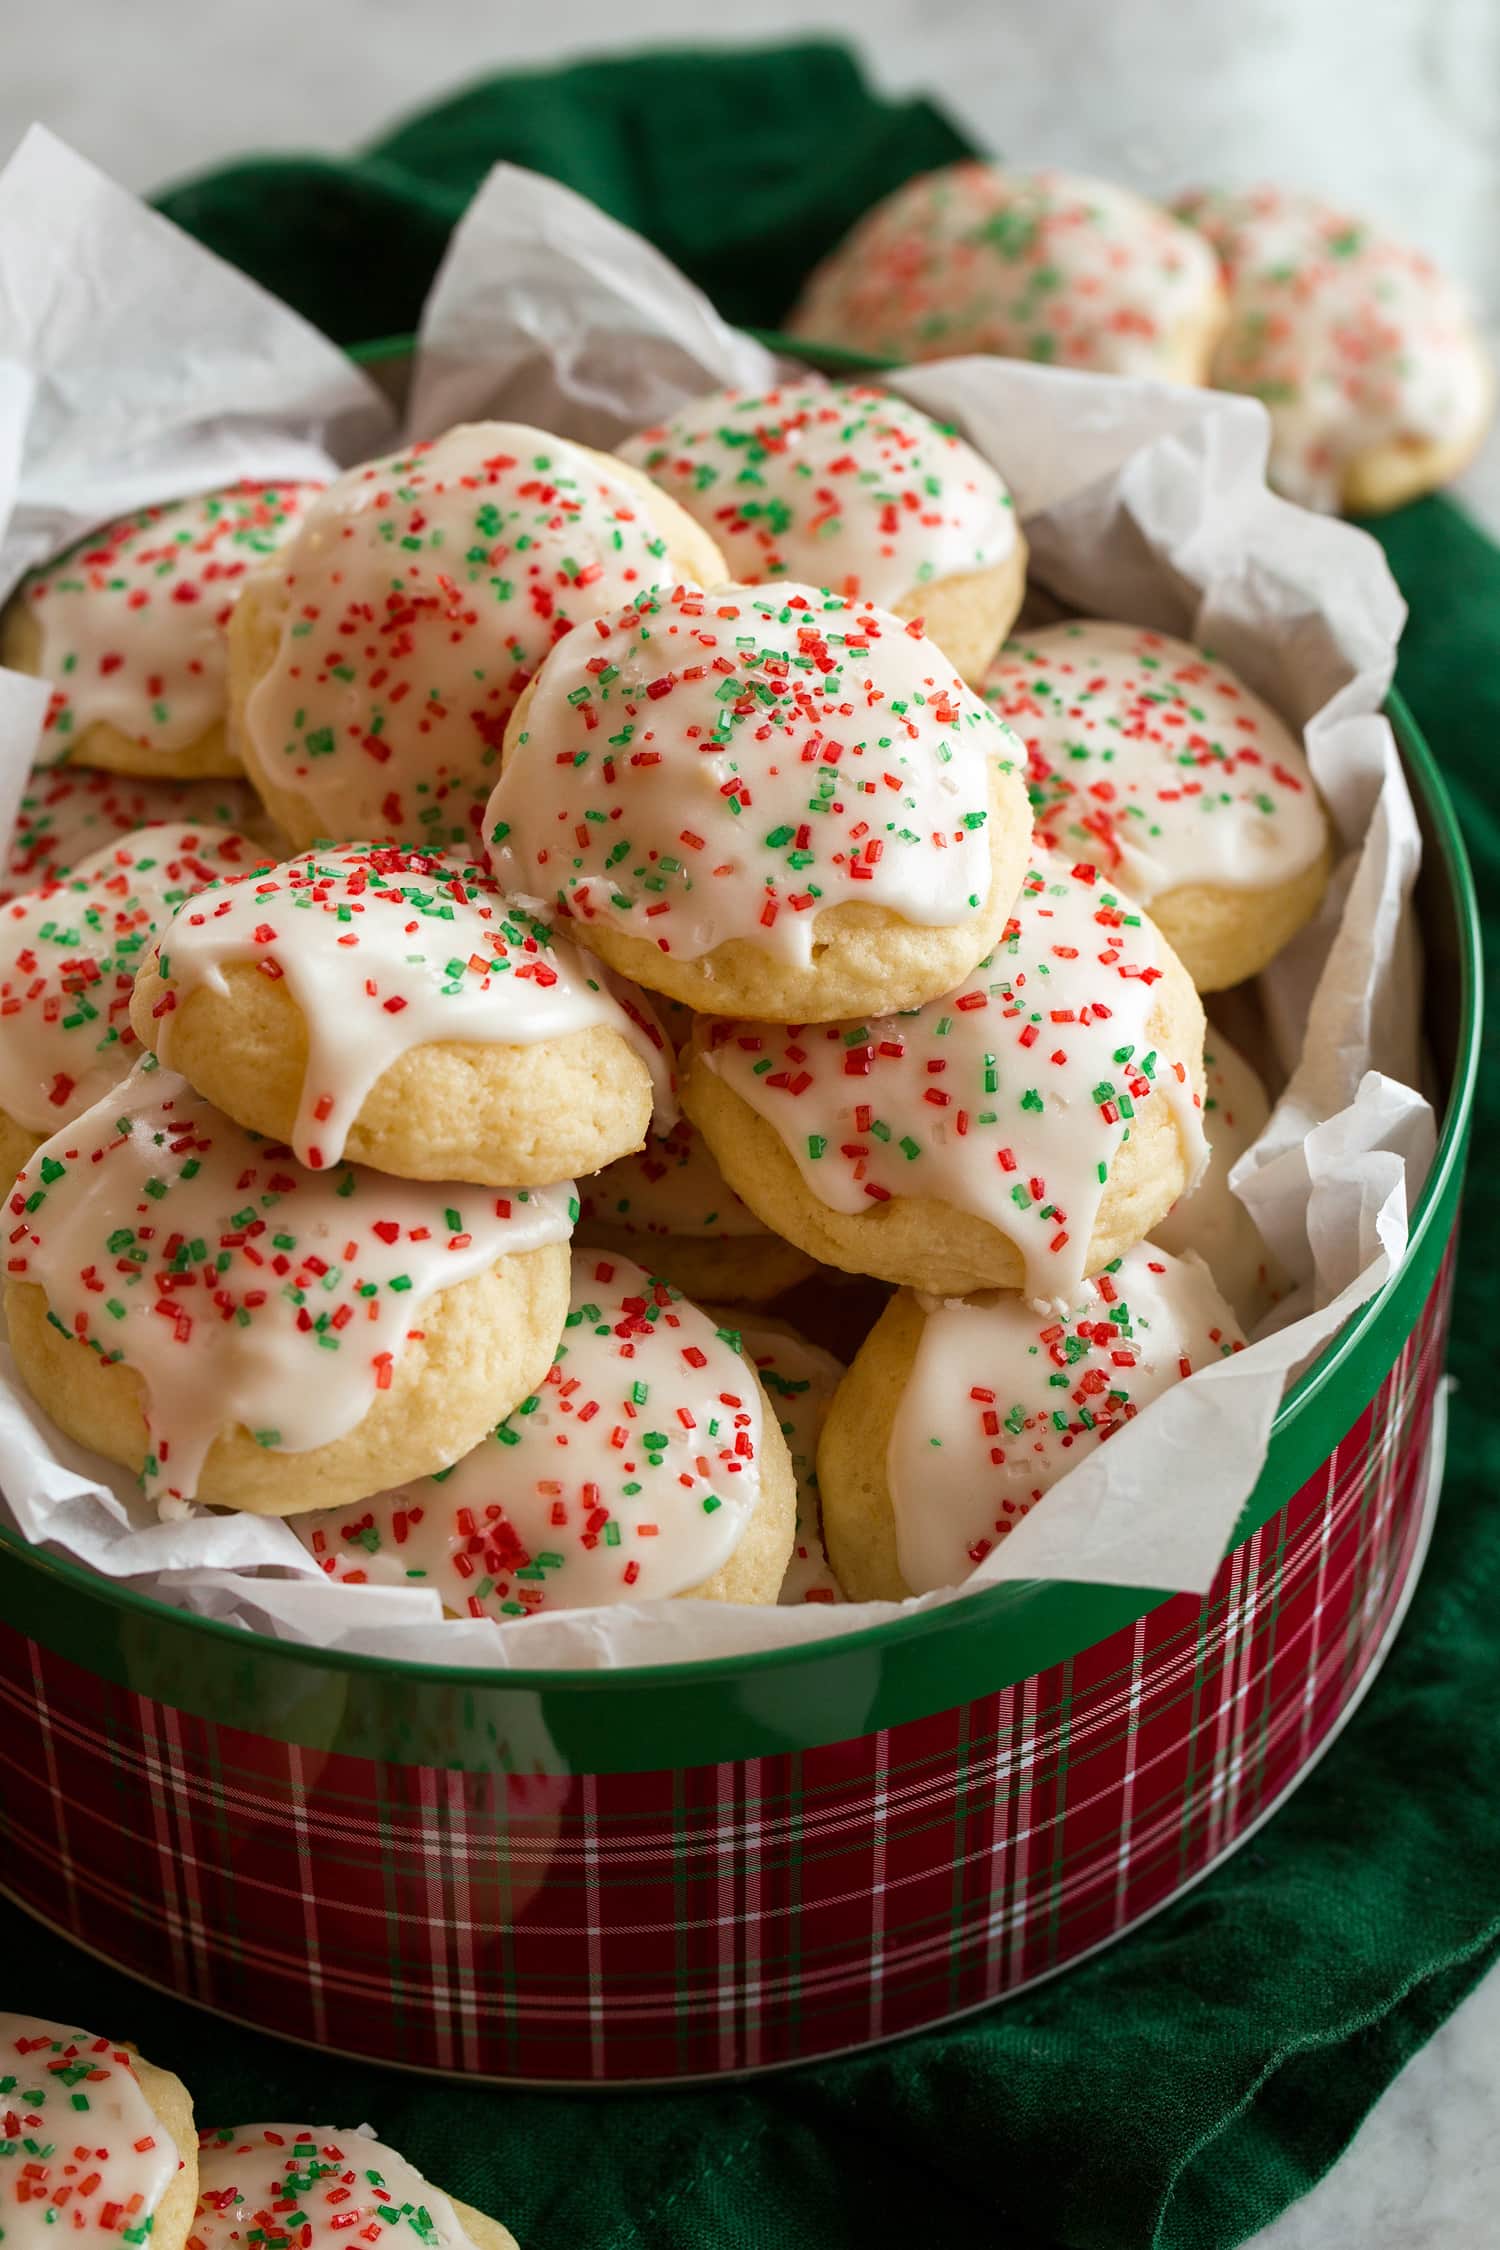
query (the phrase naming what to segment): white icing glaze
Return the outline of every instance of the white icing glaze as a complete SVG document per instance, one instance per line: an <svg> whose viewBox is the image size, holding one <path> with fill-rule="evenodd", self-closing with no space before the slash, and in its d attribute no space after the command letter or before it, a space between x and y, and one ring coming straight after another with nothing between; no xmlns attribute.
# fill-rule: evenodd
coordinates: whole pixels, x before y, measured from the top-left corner
<svg viewBox="0 0 1500 2250"><path fill-rule="evenodd" d="M139 2247L149 2243L155 2214L181 2165L179 2150L141 2088L130 2053L106 2039L28 2015L0 2012L0 2241L6 2250L53 2250L62 2239Z"/></svg>
<svg viewBox="0 0 1500 2250"><path fill-rule="evenodd" d="M300 1162L316 1169L341 1160L349 1130L374 1083L404 1052L429 1043L468 1040L515 1047L549 1041L601 1024L615 1030L649 1067L659 1102L671 1109L673 1066L663 1033L638 995L618 999L597 965L506 896L483 870L460 859L390 846L316 847L277 867L219 885L176 915L162 939L162 972L170 987L158 1003L158 1055L170 1065L176 1009L200 986L223 994L225 965L250 962L269 976L284 978L308 1029L308 1058L292 1146Z"/></svg>
<svg viewBox="0 0 1500 2250"><path fill-rule="evenodd" d="M992 666L983 692L1025 744L1039 843L1070 858L1086 857L1128 886L1143 905L1181 885L1200 883L1232 889L1268 888L1300 874L1318 858L1326 843L1327 826L1303 750L1275 713L1221 664L1171 636L1123 623L1077 620L1009 641Z"/></svg>
<svg viewBox="0 0 1500 2250"><path fill-rule="evenodd" d="M1209 314L1219 292L1214 263L1204 244L1170 215L1121 186L1060 170L1007 171L997 165L965 162L914 178L874 207L815 272L789 324L792 333L894 359L922 360L979 351L1125 375L1159 375L1169 368L1178 332Z"/></svg>
<svg viewBox="0 0 1500 2250"><path fill-rule="evenodd" d="M153 779L77 767L36 767L27 780L0 873L0 903L68 873L81 857L146 825L169 824L241 829L262 813L247 783L218 779L190 782L165 778Z"/></svg>
<svg viewBox="0 0 1500 2250"><path fill-rule="evenodd" d="M667 1131L651 1130L642 1148L612 1163L580 1184L580 1230L594 1224L621 1228L645 1238L683 1236L721 1240L766 1235L768 1231L729 1186L702 1136L685 1116L679 1116Z"/></svg>
<svg viewBox="0 0 1500 2250"><path fill-rule="evenodd" d="M702 1583L729 1560L760 1495L761 1398L730 1332L628 1259L587 1250L574 1252L572 1300L566 1329L547 1383L454 1468L347 1508L295 1518L293 1528L331 1577L347 1583L431 1584L451 1612L496 1618L673 1596Z"/></svg>
<svg viewBox="0 0 1500 2250"><path fill-rule="evenodd" d="M703 1058L779 1135L811 1191L833 1210L853 1216L898 1196L930 1198L988 1221L1014 1243L1024 1262L1028 1297L1044 1303L1066 1302L1076 1293L1110 1169L1134 1117L1147 1101L1168 1100L1194 1172L1205 1148L1193 1082L1197 1057L1160 1052L1148 1034L1159 968L1159 941L1151 923L1093 870L1050 860L1032 866L1003 942L955 992L916 1011L849 1024L798 1026L712 1021L699 1033Z"/></svg>
<svg viewBox="0 0 1500 2250"><path fill-rule="evenodd" d="M218 1433L238 1424L274 1450L301 1453L349 1433L387 1386L430 1297L515 1254L569 1238L575 1207L573 1186L508 1190L397 1180L351 1165L316 1173L297 1167L286 1148L241 1130L148 1055L121 1085L35 1152L11 1191L8 1272L43 1287L54 1324L140 1375L151 1449L141 1479L149 1496L167 1506L194 1498L204 1458Z"/></svg>
<svg viewBox="0 0 1500 2250"><path fill-rule="evenodd" d="M746 940L801 966L811 963L817 914L847 900L885 908L922 927L954 927L983 905L992 879L987 835L990 760L1020 760L1013 737L923 635L880 610L800 585L657 592L597 623L549 661L485 817L492 867L508 890L547 899L579 922L602 920L675 956L697 959L728 939Z"/></svg>
<svg viewBox="0 0 1500 2250"><path fill-rule="evenodd" d="M39 675L55 684L43 743L58 759L67 755L85 729L106 722L145 748L166 752L187 749L225 715L226 691L224 625L247 575L292 536L319 485L249 483L134 513L88 535L61 558L25 580L19 598L41 631Z"/></svg>
<svg viewBox="0 0 1500 2250"><path fill-rule="evenodd" d="M1081 1288L1066 1314L1040 1314L1009 1291L944 1302L921 1300L927 1317L892 1428L886 1462L902 1577L915 1594L960 1583L1069 1468L1179 1379L1240 1347L1244 1338L1206 1269L1195 1261L1172 1259L1149 1242L1138 1245Z"/></svg>
<svg viewBox="0 0 1500 2250"><path fill-rule="evenodd" d="M996 471L961 438L902 399L866 385L834 385L812 377L759 394L722 390L685 405L667 422L649 428L621 446L621 455L646 471L715 538L733 578L747 584L788 578L831 588L843 596L893 606L933 581L997 566L1016 550L1016 522L1008 491Z"/></svg>
<svg viewBox="0 0 1500 2250"><path fill-rule="evenodd" d="M1253 394L1266 404L1272 418L1271 482L1301 505L1332 511L1340 506L1345 471L1357 456L1410 439L1442 446L1478 437L1490 407L1491 383L1466 294L1419 252L1311 196L1263 187L1240 193L1195 192L1178 199L1178 214L1202 231L1223 262L1230 298L1230 321L1215 353L1210 377L1217 387Z"/></svg>
<svg viewBox="0 0 1500 2250"><path fill-rule="evenodd" d="M1197 1183L1152 1230L1157 1246L1177 1257L1192 1252L1201 1257L1246 1329L1253 1329L1280 1293L1285 1281L1245 1206L1228 1186L1232 1166L1263 1130L1271 1112L1263 1084L1251 1064L1211 1022L1205 1046L1204 1124L1209 1160Z"/></svg>
<svg viewBox="0 0 1500 2250"><path fill-rule="evenodd" d="M245 837L227 830L163 825L140 829L82 859L70 875L0 906L0 1103L11 1117L32 1132L51 1133L97 1101L130 1070L141 1050L128 1018L134 977L176 904L224 874L257 866L264 855Z"/></svg>
<svg viewBox="0 0 1500 2250"><path fill-rule="evenodd" d="M325 2126L250 2123L199 2135L199 2199L188 2238L188 2250L352 2250L372 2250L377 2243L391 2250L476 2250L451 2200L392 2148L364 2132Z"/></svg>
<svg viewBox="0 0 1500 2250"><path fill-rule="evenodd" d="M476 841L478 817L495 779L506 720L534 670L569 628L674 575L666 544L637 490L569 442L520 424L479 423L347 472L317 503L283 563L289 607L277 656L247 700L250 762L275 785L306 796L326 834L344 839L388 835L434 847Z"/></svg>
<svg viewBox="0 0 1500 2250"><path fill-rule="evenodd" d="M841 1604L845 1598L829 1565L822 1533L816 1461L818 1443L831 1399L846 1370L830 1352L775 1323L761 1325L752 1320L739 1322L741 1348L753 1364L788 1445L797 1482L796 1539L778 1599L781 1606Z"/></svg>

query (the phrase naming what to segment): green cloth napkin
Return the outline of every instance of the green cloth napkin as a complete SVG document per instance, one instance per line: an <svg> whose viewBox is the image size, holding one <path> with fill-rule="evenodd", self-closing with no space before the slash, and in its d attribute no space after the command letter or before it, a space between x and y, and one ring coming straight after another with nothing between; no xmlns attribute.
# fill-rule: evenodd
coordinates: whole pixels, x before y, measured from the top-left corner
<svg viewBox="0 0 1500 2250"><path fill-rule="evenodd" d="M1500 1068L1491 1055L1484 1075L1451 1361L1458 1376L1445 1500L1424 1581L1383 1678L1319 1770L1265 1831L1174 1909L1063 1978L958 2026L868 2056L718 2091L580 2097L448 2087L312 2055L217 2023L131 1985L0 1907L7 2003L129 2036L188 2080L203 2124L276 2117L374 2125L440 2185L507 2220L526 2250L855 2250L904 2239L1092 2250L1224 2250L1269 2221L1335 2161L1394 2074L1482 1975L1500 1946L1500 1794L1493 1785L1500 1718L1500 1430L1483 1405L1494 1378L1485 1248L1500 1228L1500 1189L1486 1153L1500 1103ZM559 174L659 241L740 320L774 320L806 265L863 205L916 168L961 153L959 137L927 104L877 101L837 49L803 47L734 57L666 55L489 82L389 136L366 159L241 165L165 197L164 207L344 338L408 326L448 225L489 162L503 154ZM1500 726L1500 555L1452 506L1433 499L1375 526L1412 607L1400 682L1448 772L1476 861L1491 950L1500 934L1500 828L1491 781Z"/></svg>

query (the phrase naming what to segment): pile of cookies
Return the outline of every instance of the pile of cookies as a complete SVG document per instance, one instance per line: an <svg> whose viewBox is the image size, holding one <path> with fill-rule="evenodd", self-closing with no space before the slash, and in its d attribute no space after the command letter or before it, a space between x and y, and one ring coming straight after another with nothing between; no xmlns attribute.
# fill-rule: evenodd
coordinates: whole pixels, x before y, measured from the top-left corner
<svg viewBox="0 0 1500 2250"><path fill-rule="evenodd" d="M1225 665L1165 635L1102 619L1020 628L1027 548L1001 475L956 435L879 389L804 378L760 396L715 393L607 457L519 424L469 425L313 489L212 493L110 528L23 584L2 627L11 657L54 682L46 765L33 775L0 909L0 1152L9 1173L6 1310L21 1378L66 1436L132 1471L164 1514L200 1505L284 1516L332 1584L428 1586L451 1615L490 1617L684 1595L758 1604L895 1598L960 1582L1073 1462L1193 1369L1238 1349L1278 1278L1226 1176L1267 1117L1266 1093L1199 1000L1251 979L1318 909L1332 863L1328 823L1298 740Z"/></svg>
<svg viewBox="0 0 1500 2250"><path fill-rule="evenodd" d="M914 178L870 210L813 274L786 324L800 338L906 363L979 351L1072 368L1211 386L1261 399L1271 417L1270 482L1302 506L1359 513L1383 512L1437 487L1462 470L1483 439L1493 408L1493 376L1465 295L1420 252L1357 217L1311 196L1265 186L1241 192L1189 190L1164 208L1114 183L1055 169L1022 171L976 160Z"/></svg>
<svg viewBox="0 0 1500 2250"><path fill-rule="evenodd" d="M197 2129L191 2096L180 2078L106 2037L41 2018L0 2011L0 2238L9 2250L48 2250L62 2237L175 2250L340 2250L348 2240L389 2242L400 2250L516 2250L515 2239L500 2222L444 2195L399 2154L364 2131L278 2122Z"/></svg>

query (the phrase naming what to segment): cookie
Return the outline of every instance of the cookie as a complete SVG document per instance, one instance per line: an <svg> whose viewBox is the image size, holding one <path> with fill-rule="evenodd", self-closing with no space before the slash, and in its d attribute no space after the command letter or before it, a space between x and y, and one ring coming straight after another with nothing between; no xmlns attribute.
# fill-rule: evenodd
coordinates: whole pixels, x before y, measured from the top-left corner
<svg viewBox="0 0 1500 2250"><path fill-rule="evenodd" d="M269 809L296 846L385 836L435 849L475 843L512 708L547 653L569 630L657 584L720 579L726 574L711 540L636 469L524 425L480 422L350 471L327 491L275 568L257 577L230 634L231 737Z"/></svg>
<svg viewBox="0 0 1500 2250"><path fill-rule="evenodd" d="M14 1356L26 1387L68 1436L139 1473L146 1495L167 1513L191 1500L279 1515L345 1502L459 1459L495 1420L534 1388L549 1365L565 1312L573 1186L511 1191L401 1181L346 1165L315 1173L297 1166L286 1147L248 1135L148 1055L125 1082L35 1152L11 1190L7 1306Z"/></svg>
<svg viewBox="0 0 1500 2250"><path fill-rule="evenodd" d="M574 1253L571 1302L555 1361L538 1390L456 1467L341 1513L301 1521L294 1527L329 1577L341 1582L432 1586L450 1614L513 1618L554 1610L672 1597L775 1603L791 1551L797 1503L793 1469L779 1426L733 1332L630 1261L583 1249Z"/></svg>
<svg viewBox="0 0 1500 2250"><path fill-rule="evenodd" d="M966 682L976 685L1021 606L1027 553L1009 493L999 474L963 439L904 400L868 385L834 384L810 376L759 394L723 389L692 402L624 444L620 451L674 497L716 540L732 578L743 585L790 579L829 588L848 600L874 602L903 619L916 620Z"/></svg>
<svg viewBox="0 0 1500 2250"><path fill-rule="evenodd" d="M197 2140L191 2100L180 2079L109 2039L33 2016L0 2012L0 2239L8 2250L49 2250L62 2237L87 2236L160 2250L184 2250L197 2194Z"/></svg>
<svg viewBox="0 0 1500 2250"><path fill-rule="evenodd" d="M580 941L624 974L699 1011L796 1021L919 1005L964 977L1000 934L1023 872L1031 821L1014 737L917 629L874 607L789 583L765 589L654 592L611 614L554 653L517 711L485 822L491 866L504 887L549 901Z"/></svg>
<svg viewBox="0 0 1500 2250"><path fill-rule="evenodd" d="M1146 907L1201 992L1223 989L1259 972L1317 909L1332 865L1329 827L1301 745L1271 709L1222 664L1180 640L1136 625L1090 620L1057 625L1007 644L990 671L983 693L1025 744L1038 842L1066 858L1089 859Z"/></svg>
<svg viewBox="0 0 1500 2250"><path fill-rule="evenodd" d="M33 1146L94 1104L131 1070L141 1051L129 1014L135 976L176 905L220 876L257 865L262 854L245 836L221 829L162 825L143 828L84 857L70 875L0 905L0 1164L8 1163L7 1184Z"/></svg>
<svg viewBox="0 0 1500 2250"><path fill-rule="evenodd" d="M24 786L14 828L0 864L0 903L68 874L80 859L146 825L166 825L228 828L248 836L273 859L282 856L281 839L253 791L243 780L221 779L187 782L126 776L79 766L35 767Z"/></svg>
<svg viewBox="0 0 1500 2250"><path fill-rule="evenodd" d="M722 1301L730 1305L763 1304L814 1271L812 1258L769 1231L728 1185L701 1135L687 1117L679 1115L669 1128L649 1131L642 1147L579 1183L578 1240L640 1261L695 1301Z"/></svg>
<svg viewBox="0 0 1500 2250"><path fill-rule="evenodd" d="M785 326L795 336L905 362L981 352L1089 371L1202 383L1226 314L1215 258L1201 239L1170 214L1124 187L1058 170L1012 171L996 164L966 162L913 178L869 211L814 272Z"/></svg>
<svg viewBox="0 0 1500 2250"><path fill-rule="evenodd" d="M955 991L911 1014L792 1028L721 1020L698 1027L682 1100L731 1184L765 1223L826 1263L943 1295L1017 1287L1038 1303L1069 1303L1083 1281L1148 1233L1197 1174L1205 1157L1201 1118L1203 1012L1186 972L1147 917L1091 867L1049 860L1029 872L1012 923L996 950Z"/></svg>
<svg viewBox="0 0 1500 2250"><path fill-rule="evenodd" d="M1239 1327L1205 1268L1141 1242L1080 1288L1065 1310L1041 1314L1010 1292L939 1304L907 1290L895 1297L851 1367L831 1406L817 1456L824 1524L832 1564L850 1600L896 1600L961 1583L1066 1472L1179 1379L1241 1347Z"/></svg>
<svg viewBox="0 0 1500 2250"><path fill-rule="evenodd" d="M289 1143L300 1162L316 1170L347 1158L405 1178L539 1186L595 1169L642 1144L657 1096L670 1102L673 1068L665 1037L642 1004L612 992L597 964L509 899L482 870L457 858L387 846L317 848L279 866L217 885L172 920L138 978L131 1011L137 1037L243 1127Z"/></svg>
<svg viewBox="0 0 1500 2250"><path fill-rule="evenodd" d="M1243 1203L1229 1190L1229 1171L1263 1130L1271 1113L1266 1091L1255 1069L1211 1021L1207 1027L1204 1056L1205 1092L1203 1113L1209 1160L1196 1185L1153 1227L1152 1238L1158 1247L1177 1257L1196 1252L1206 1265L1246 1331L1252 1331L1284 1291L1288 1282Z"/></svg>
<svg viewBox="0 0 1500 2250"><path fill-rule="evenodd" d="M793 1549L778 1596L781 1606L840 1604L845 1599L828 1561L822 1530L816 1460L818 1444L832 1398L846 1371L840 1361L782 1320L763 1318L737 1322L727 1311L722 1318L739 1329L741 1351L752 1363L786 1440L796 1481L797 1513Z"/></svg>
<svg viewBox="0 0 1500 2250"><path fill-rule="evenodd" d="M390 2250L518 2250L513 2235L499 2222L445 2195L419 2174L405 2158L366 2131L293 2124L248 2124L204 2131L199 2148L200 2191L189 2234L187 2250L347 2250L348 2242L388 2244Z"/></svg>
<svg viewBox="0 0 1500 2250"><path fill-rule="evenodd" d="M1210 379L1217 387L1258 397L1272 417L1269 479L1285 496L1309 508L1381 513L1437 487L1461 471L1481 443L1493 409L1495 380L1465 293L1421 253L1363 221L1307 195L1262 186L1245 192L1194 191L1177 200L1178 216L1201 231L1221 260L1229 296L1229 321L1214 353Z"/></svg>
<svg viewBox="0 0 1500 2250"><path fill-rule="evenodd" d="M226 742L227 668L224 629L249 575L294 533L321 487L310 483L245 483L129 514L81 539L59 559L25 578L0 619L0 662L54 685L42 742L51 757L128 774L186 779L239 773L239 759Z"/></svg>

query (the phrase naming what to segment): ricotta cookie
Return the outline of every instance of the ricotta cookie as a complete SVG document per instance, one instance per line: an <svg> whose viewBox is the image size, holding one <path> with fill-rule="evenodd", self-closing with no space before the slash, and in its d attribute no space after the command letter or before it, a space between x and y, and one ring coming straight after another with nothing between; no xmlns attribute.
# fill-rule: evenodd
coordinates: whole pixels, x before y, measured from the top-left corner
<svg viewBox="0 0 1500 2250"><path fill-rule="evenodd" d="M699 1026L682 1099L731 1184L765 1223L826 1263L947 1296L990 1287L1019 1288L1039 1304L1069 1304L1083 1281L1142 1238L1197 1176L1206 1155L1201 1122L1203 1011L1186 973L1148 918L1091 867L1044 860L1029 873L1012 922L997 949L954 991L914 1013L808 1027L716 1021Z"/></svg>
<svg viewBox="0 0 1500 2250"><path fill-rule="evenodd" d="M0 2239L8 2250L53 2250L60 2236L84 2246L152 2244L154 2250L184 2250L197 2192L197 2141L191 2099L181 2081L124 2046L87 2031L27 2015L0 2012Z"/></svg>
<svg viewBox="0 0 1500 2250"><path fill-rule="evenodd" d="M230 829L249 837L273 859L282 855L278 835L248 783L229 779L186 782L123 776L77 766L35 767L25 785L10 840L0 863L0 903L68 874L81 859L147 825Z"/></svg>
<svg viewBox="0 0 1500 2250"><path fill-rule="evenodd" d="M993 665L983 692L1024 743L1038 842L1067 859L1087 859L1127 887L1151 915L1201 992L1222 989L1258 973L1316 911L1326 888L1332 858L1328 824L1301 745L1271 709L1219 662L1171 636L1123 623L1077 620L1010 642Z"/></svg>
<svg viewBox="0 0 1500 2250"><path fill-rule="evenodd" d="M1266 1091L1254 1068L1213 1023L1208 1023L1205 1044L1204 1124L1209 1160L1198 1182L1152 1230L1153 1242L1174 1256L1196 1253L1203 1260L1246 1331L1252 1331L1285 1290L1286 1278L1261 1236L1245 1205L1229 1189L1229 1174L1235 1163L1263 1131L1271 1113Z"/></svg>
<svg viewBox="0 0 1500 2250"><path fill-rule="evenodd" d="M227 678L225 627L249 576L293 534L321 487L310 483L246 483L129 514L78 541L63 557L25 578L0 620L0 660L12 669L48 680L54 689L42 739L49 757L129 774L184 778L237 774L240 762L226 740Z"/></svg>
<svg viewBox="0 0 1500 2250"><path fill-rule="evenodd" d="M444 2195L393 2149L363 2131L294 2124L249 2124L203 2132L199 2153L200 2192L189 2235L188 2250L346 2250L351 2234L359 2244L377 2240L395 2250L518 2250L513 2236L500 2222Z"/></svg>
<svg viewBox="0 0 1500 2250"><path fill-rule="evenodd" d="M1481 442L1493 411L1494 380L1471 307L1461 289L1420 253L1365 222L1310 196L1261 186L1243 193L1196 191L1179 198L1176 211L1211 243L1222 264L1229 295L1229 322L1213 356L1210 379L1216 387L1258 397L1272 416L1269 480L1288 498L1314 509L1381 513L1435 488L1461 471Z"/></svg>
<svg viewBox="0 0 1500 2250"><path fill-rule="evenodd" d="M1086 176L1048 169L1022 172L972 160L916 177L875 206L816 270L786 325L790 335L907 362L982 352L1088 371L1203 383L1226 312L1215 258L1204 242L1170 213L1125 188Z"/></svg>
<svg viewBox="0 0 1500 2250"><path fill-rule="evenodd" d="M551 902L580 941L624 974L699 1011L797 1021L919 1005L965 976L1002 930L1024 869L1031 819L1015 739L923 634L881 610L806 586L647 594L557 650L518 709L486 820L490 863L505 888Z"/></svg>
<svg viewBox="0 0 1500 2250"><path fill-rule="evenodd" d="M703 1138L687 1117L679 1115L667 1130L650 1130L642 1147L580 1182L579 1240L636 1259L696 1301L720 1301L733 1305L761 1305L814 1272L814 1260L770 1231L729 1186Z"/></svg>
<svg viewBox="0 0 1500 2250"><path fill-rule="evenodd" d="M574 1254L571 1302L558 1352L544 1382L458 1466L337 1515L303 1520L294 1528L330 1578L343 1582L431 1586L450 1614L512 1618L548 1611L674 1597L768 1604L776 1602L793 1541L797 1491L786 1443L734 1332L628 1260L583 1250Z"/></svg>
<svg viewBox="0 0 1500 2250"><path fill-rule="evenodd" d="M1009 492L998 473L962 438L898 396L867 385L833 384L811 376L758 394L723 389L683 406L671 419L641 432L620 449L715 537L731 577L744 585L789 579L828 588L849 600L877 603L902 619L915 619L968 683L975 686L1021 607L1027 554Z"/></svg>
<svg viewBox="0 0 1500 2250"><path fill-rule="evenodd" d="M569 630L656 585L720 580L725 574L716 550L695 523L636 469L524 425L480 422L350 471L324 493L276 567L259 576L236 613L230 638L231 736L268 807L294 844L387 837L432 848L475 845L511 711L542 659Z"/></svg>
<svg viewBox="0 0 1500 2250"><path fill-rule="evenodd" d="M673 1067L664 1035L629 989L617 998L597 964L504 895L482 870L461 860L387 845L318 848L187 901L138 977L131 1012L138 1038L242 1126L288 1142L301 1163L318 1170L347 1158L406 1178L540 1186L595 1169L642 1143L656 1096L670 1105Z"/></svg>
<svg viewBox="0 0 1500 2250"><path fill-rule="evenodd" d="M828 1555L850 1600L894 1600L959 1584L1073 1466L1173 1384L1243 1345L1238 1323L1204 1267L1142 1242L1082 1286L1064 1312L1041 1314L1012 1293L992 1293L963 1302L939 1302L905 1291L892 1300L834 1398L821 1441L818 1463Z"/></svg>
<svg viewBox="0 0 1500 2250"><path fill-rule="evenodd" d="M34 1145L88 1108L129 1072L141 1053L129 1016L135 976L177 904L221 875L256 866L260 854L244 836L196 826L142 828L84 858L70 875L0 905L0 1159L8 1183Z"/></svg>
<svg viewBox="0 0 1500 2250"><path fill-rule="evenodd" d="M316 1173L297 1166L286 1148L246 1133L148 1055L125 1082L35 1152L11 1189L7 1308L13 1350L25 1385L66 1435L139 1473L145 1493L166 1514L193 1500L278 1515L345 1502L456 1461L546 1373L565 1316L573 1186L511 1191L405 1182L345 1165Z"/></svg>

